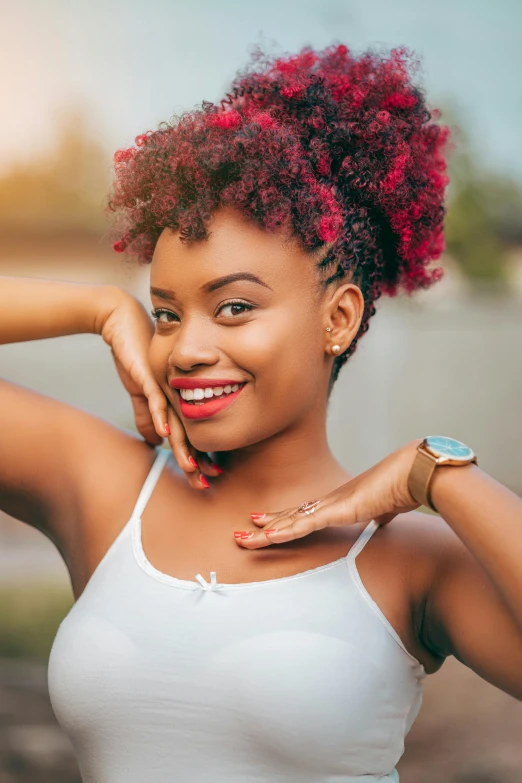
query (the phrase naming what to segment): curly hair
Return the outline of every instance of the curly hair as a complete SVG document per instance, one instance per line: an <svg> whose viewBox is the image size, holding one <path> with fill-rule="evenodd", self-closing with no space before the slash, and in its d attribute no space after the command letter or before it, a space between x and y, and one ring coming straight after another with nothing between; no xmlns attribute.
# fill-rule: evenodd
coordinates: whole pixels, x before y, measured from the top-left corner
<svg viewBox="0 0 522 783"><path fill-rule="evenodd" d="M445 188L448 183L444 151L451 129L437 123L441 111L427 108L424 93L410 78L419 64L405 47L392 49L388 57L371 49L355 57L345 45L337 44L318 52L304 46L298 54L269 58L258 46L252 51L250 64L235 76L228 94L218 105L208 101L135 138L135 147L117 150L114 156L115 177L106 209L119 215L113 227L114 249L150 263L158 237L166 227L177 230L183 243L207 238L207 223L218 206L231 205L269 231L288 225L310 255L324 247L320 263L322 285L349 277L360 286L366 304L359 330L348 349L334 360L332 383L366 331L380 295L395 296L400 289L409 294L442 278L442 267L428 268L429 259L439 259L444 249Z"/></svg>

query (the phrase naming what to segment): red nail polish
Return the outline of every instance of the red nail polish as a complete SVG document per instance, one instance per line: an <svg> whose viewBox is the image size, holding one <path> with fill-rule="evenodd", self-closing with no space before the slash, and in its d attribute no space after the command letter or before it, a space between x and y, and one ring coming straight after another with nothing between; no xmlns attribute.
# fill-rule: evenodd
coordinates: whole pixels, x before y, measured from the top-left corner
<svg viewBox="0 0 522 783"><path fill-rule="evenodd" d="M241 539L248 539L252 538L254 534L253 532L248 532L250 533L244 533L241 535Z"/></svg>
<svg viewBox="0 0 522 783"><path fill-rule="evenodd" d="M266 515L266 513L256 513L252 512L250 515L253 520L258 520L264 518Z"/></svg>
<svg viewBox="0 0 522 783"><path fill-rule="evenodd" d="M200 481L203 485L205 488L209 488L210 485L209 484L205 476L204 475L200 475Z"/></svg>
<svg viewBox="0 0 522 783"><path fill-rule="evenodd" d="M171 434L171 432L170 428L167 422L164 426L164 430L167 436Z"/></svg>
<svg viewBox="0 0 522 783"><path fill-rule="evenodd" d="M197 467L198 467L197 463L193 457L191 456L189 456L188 459L189 462L192 466Z"/></svg>
<svg viewBox="0 0 522 783"><path fill-rule="evenodd" d="M234 536L237 540L237 538L241 538L242 534L242 532L240 531L234 531Z"/></svg>
<svg viewBox="0 0 522 783"><path fill-rule="evenodd" d="M219 466L212 462L211 464L214 469L219 473L217 474L221 474L224 472Z"/></svg>
<svg viewBox="0 0 522 783"><path fill-rule="evenodd" d="M269 530L264 530L265 534L277 532L277 529L267 529Z"/></svg>

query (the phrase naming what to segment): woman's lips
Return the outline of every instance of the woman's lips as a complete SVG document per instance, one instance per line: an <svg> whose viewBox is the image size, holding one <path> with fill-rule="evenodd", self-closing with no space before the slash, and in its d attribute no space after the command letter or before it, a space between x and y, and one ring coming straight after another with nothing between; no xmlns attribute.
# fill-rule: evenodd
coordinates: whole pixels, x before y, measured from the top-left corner
<svg viewBox="0 0 522 783"><path fill-rule="evenodd" d="M246 384L244 384L236 391L217 397L206 398L200 401L190 402L179 396L180 406L180 411L183 417L190 419L203 419L217 414L230 405L241 393Z"/></svg>

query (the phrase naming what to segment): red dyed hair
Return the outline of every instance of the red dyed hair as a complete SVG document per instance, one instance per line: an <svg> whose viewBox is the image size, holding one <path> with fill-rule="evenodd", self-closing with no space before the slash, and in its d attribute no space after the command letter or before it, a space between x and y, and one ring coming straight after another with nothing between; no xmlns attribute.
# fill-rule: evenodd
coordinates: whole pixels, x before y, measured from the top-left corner
<svg viewBox="0 0 522 783"><path fill-rule="evenodd" d="M150 263L157 240L165 227L180 231L182 242L206 239L208 220L220 205L232 205L269 231L288 224L310 253L330 244L320 266L325 286L350 272L365 298L365 310L357 336L345 352L335 359L332 381L355 349L359 337L367 331L376 301L383 293L394 297L400 289L409 294L442 278L443 268L428 269L429 260L439 258L444 250L443 223L445 214L444 197L448 180L443 152L449 136L449 127L436 124L441 112L428 109L421 89L412 82L411 74L417 65L406 48L392 49L388 57L368 50L356 58L345 45L334 45L317 52L305 46L298 54L270 59L256 47L250 65L236 76L226 97L218 105L207 102L136 138L136 146L114 153L115 178L107 209L117 213L114 249Z"/></svg>

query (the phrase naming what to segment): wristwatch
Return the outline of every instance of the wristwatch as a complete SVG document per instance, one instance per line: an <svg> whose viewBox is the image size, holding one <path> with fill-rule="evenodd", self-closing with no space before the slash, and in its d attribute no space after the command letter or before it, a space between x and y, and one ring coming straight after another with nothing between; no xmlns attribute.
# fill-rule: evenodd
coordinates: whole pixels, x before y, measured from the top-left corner
<svg viewBox="0 0 522 783"><path fill-rule="evenodd" d="M419 503L437 511L431 500L429 488L432 477L436 467L440 465L462 466L473 462L478 465L477 458L471 448L459 441L450 437L440 436L426 436L417 448L417 453L408 477L408 489L413 498Z"/></svg>

